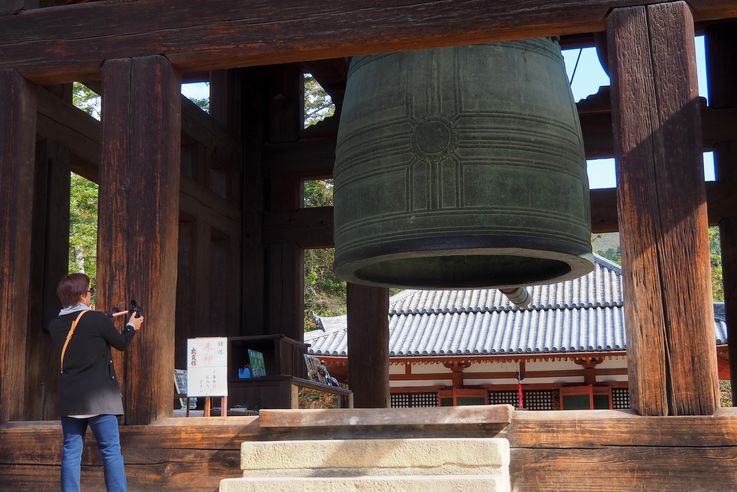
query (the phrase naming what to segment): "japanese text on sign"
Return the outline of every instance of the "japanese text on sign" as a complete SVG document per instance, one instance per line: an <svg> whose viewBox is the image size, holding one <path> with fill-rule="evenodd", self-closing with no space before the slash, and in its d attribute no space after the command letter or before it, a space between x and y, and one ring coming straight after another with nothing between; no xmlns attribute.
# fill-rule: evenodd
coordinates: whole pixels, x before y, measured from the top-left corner
<svg viewBox="0 0 737 492"><path fill-rule="evenodd" d="M187 380L188 396L227 396L227 338L201 338L187 339Z"/></svg>

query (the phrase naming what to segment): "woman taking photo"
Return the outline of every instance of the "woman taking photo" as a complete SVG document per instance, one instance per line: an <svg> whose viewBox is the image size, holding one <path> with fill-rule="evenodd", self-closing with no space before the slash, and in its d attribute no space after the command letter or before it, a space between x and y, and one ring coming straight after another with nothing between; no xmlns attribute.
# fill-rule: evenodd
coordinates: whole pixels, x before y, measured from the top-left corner
<svg viewBox="0 0 737 492"><path fill-rule="evenodd" d="M119 438L117 416L123 414L122 399L112 360L111 347L121 351L126 350L136 332L140 329L144 317L132 315L123 332L119 332L106 314L90 310L91 299L94 292L87 275L80 273L66 275L58 284L57 293L63 307L58 317L51 321L49 329L60 365L58 406L63 432L63 453L61 465L61 491L80 491L80 479L81 459L85 433L88 426L92 429L102 456L105 480L108 491L126 491L127 485Z"/></svg>

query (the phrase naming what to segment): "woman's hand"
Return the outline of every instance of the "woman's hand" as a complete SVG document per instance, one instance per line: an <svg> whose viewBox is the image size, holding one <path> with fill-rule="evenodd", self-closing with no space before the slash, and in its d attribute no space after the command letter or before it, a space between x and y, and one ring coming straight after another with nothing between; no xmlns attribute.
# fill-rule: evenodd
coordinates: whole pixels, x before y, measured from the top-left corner
<svg viewBox="0 0 737 492"><path fill-rule="evenodd" d="M133 326L134 330L139 331L144 321L144 319L143 315L138 316L137 318L135 313L133 313L130 318L127 324Z"/></svg>

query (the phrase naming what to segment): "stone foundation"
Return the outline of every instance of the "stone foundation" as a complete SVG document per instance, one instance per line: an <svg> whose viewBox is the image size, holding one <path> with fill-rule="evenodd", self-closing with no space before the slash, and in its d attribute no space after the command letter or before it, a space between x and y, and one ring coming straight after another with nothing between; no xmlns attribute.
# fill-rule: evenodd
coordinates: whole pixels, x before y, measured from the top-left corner
<svg viewBox="0 0 737 492"><path fill-rule="evenodd" d="M510 491L509 466L509 444L505 438L436 438L432 439L368 439L243 442L241 450L241 467L245 473L243 478L221 480L220 492L237 492L270 490L289 491L326 491L349 490L394 491L448 491L476 489L499 491Z"/></svg>

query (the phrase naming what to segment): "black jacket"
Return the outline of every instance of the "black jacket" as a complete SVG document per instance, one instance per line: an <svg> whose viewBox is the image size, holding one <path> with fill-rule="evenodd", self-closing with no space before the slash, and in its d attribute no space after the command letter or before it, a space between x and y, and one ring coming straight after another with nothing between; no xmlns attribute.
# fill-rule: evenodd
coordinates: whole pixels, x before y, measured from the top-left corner
<svg viewBox="0 0 737 492"><path fill-rule="evenodd" d="M59 374L58 408L60 415L101 414L123 415L122 399L112 360L111 346L119 350L126 350L136 331L129 324L121 335L110 320L103 312L89 311L81 318L67 347L63 364L63 372ZM55 360L51 363L58 367L62 348L72 324L80 312L75 312L55 318L50 324L49 329L55 349Z"/></svg>

